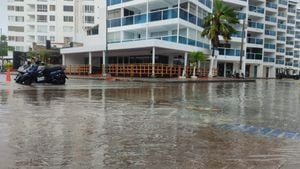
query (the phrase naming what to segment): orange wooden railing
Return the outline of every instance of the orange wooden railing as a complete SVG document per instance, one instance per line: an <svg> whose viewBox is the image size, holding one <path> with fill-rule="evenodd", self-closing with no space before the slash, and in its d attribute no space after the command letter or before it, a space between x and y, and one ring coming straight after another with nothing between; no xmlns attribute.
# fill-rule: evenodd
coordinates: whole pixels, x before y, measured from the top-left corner
<svg viewBox="0 0 300 169"><path fill-rule="evenodd" d="M111 76L122 77L151 77L152 75L152 71L153 67L152 64L112 64L108 65L108 72ZM181 76L183 71L184 67L180 65L155 64L154 69L155 78L156 77L167 77L165 78L177 77ZM89 73L89 65L67 65L65 71L67 74L76 75L88 75ZM197 69L196 74L199 77L207 77L209 72L209 68L200 68L202 69ZM187 77L192 76L193 70L193 68L188 66L187 69L186 73ZM101 74L102 69L98 69L101 70L96 72L97 74ZM214 70L214 75L216 75L217 70Z"/></svg>
<svg viewBox="0 0 300 169"><path fill-rule="evenodd" d="M65 73L67 74L74 75L88 75L89 71L89 65L67 65L65 69Z"/></svg>

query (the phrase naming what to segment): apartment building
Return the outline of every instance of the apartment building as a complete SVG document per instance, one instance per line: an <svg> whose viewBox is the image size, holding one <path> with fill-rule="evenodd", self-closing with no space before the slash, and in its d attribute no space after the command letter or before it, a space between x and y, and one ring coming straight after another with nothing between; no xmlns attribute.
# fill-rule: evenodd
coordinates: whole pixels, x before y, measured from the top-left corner
<svg viewBox="0 0 300 169"><path fill-rule="evenodd" d="M92 0L8 0L7 6L8 14L8 39L9 45L14 47L16 51L21 51L25 52L30 50L32 47L32 43L35 42L39 45L45 45L47 40L51 41L52 45L59 48L69 46L71 42L78 42L84 33L89 29L95 25L95 23L99 23L98 17L97 2Z"/></svg>
<svg viewBox="0 0 300 169"><path fill-rule="evenodd" d="M24 46L24 50L29 48L32 41L43 43L45 39L52 39L53 43L63 44L67 41L83 42L82 47L65 48L61 50L64 65L88 65L88 72L93 73L93 69L105 65L149 64L153 65L162 64L172 66L180 65L184 74L189 63L188 53L194 51L202 51L209 55L211 51L210 41L200 36L203 29L203 19L212 10L213 0L109 0L105 1L97 0L74 1L42 0L31 1L36 3L31 4L27 2L17 2L23 0L16 0L9 3L8 8L12 8L10 17L14 17L10 23L9 31L12 35L10 43L17 47ZM242 65L243 72L247 77L274 78L279 72L299 73L300 39L300 15L299 0L222 0L236 10L241 23L235 27L238 31L229 43L221 40L221 44L217 53L218 67L217 75L222 76L229 76L240 70L240 55L243 54ZM50 22L51 15L55 15L55 24ZM56 12L51 13L51 5L55 5ZM50 32L50 26L55 26L55 31ZM70 16L74 16L72 22L68 23ZM151 74L155 74L154 67L151 67ZM242 27L245 20L245 27L244 34ZM37 22L46 18L47 22ZM69 7L63 6L73 6L72 12ZM44 33L39 32L42 26ZM47 9L41 6L47 4ZM242 39L244 39L242 49ZM86 7L90 5L95 7ZM91 20L95 21L86 23Z"/></svg>

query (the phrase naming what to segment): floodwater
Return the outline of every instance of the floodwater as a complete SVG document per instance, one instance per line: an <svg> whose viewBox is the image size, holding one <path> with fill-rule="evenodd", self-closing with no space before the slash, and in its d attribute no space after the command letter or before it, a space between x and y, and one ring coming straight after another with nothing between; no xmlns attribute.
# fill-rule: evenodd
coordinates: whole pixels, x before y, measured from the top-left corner
<svg viewBox="0 0 300 169"><path fill-rule="evenodd" d="M251 169L300 169L300 86L299 81L287 80L259 80L255 83L237 83L161 84L83 80L69 80L65 86L40 85L24 86L4 82L4 76L0 76L0 169L128 169ZM270 136L255 132L246 132L246 130L233 130L217 126L228 125L237 124L251 126L255 128L268 128L275 131L280 130L281 134ZM285 132L293 132L292 137L284 137Z"/></svg>

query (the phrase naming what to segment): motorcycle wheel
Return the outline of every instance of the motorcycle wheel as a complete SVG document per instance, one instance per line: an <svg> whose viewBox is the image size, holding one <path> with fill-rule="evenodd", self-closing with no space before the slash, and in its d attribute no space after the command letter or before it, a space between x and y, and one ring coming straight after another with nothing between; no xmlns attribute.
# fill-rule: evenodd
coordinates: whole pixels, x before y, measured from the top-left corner
<svg viewBox="0 0 300 169"><path fill-rule="evenodd" d="M53 84L62 85L64 85L66 81L65 77L62 75L58 75L53 82Z"/></svg>
<svg viewBox="0 0 300 169"><path fill-rule="evenodd" d="M23 81L24 86L25 85L31 85L32 84L32 80L29 78Z"/></svg>

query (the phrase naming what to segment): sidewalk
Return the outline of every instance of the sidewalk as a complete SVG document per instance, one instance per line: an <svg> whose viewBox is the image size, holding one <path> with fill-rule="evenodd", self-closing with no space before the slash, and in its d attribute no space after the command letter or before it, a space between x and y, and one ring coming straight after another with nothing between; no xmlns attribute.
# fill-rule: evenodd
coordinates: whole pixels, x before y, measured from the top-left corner
<svg viewBox="0 0 300 169"><path fill-rule="evenodd" d="M71 79L83 79L100 80L119 81L135 82L139 82L158 83L203 83L222 82L256 82L256 80L254 79L244 79L226 78L221 77L207 78L202 78L194 79L188 78L184 79L176 78L147 78L127 77L109 77L105 78L100 76L86 76L70 75L66 75Z"/></svg>

